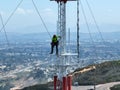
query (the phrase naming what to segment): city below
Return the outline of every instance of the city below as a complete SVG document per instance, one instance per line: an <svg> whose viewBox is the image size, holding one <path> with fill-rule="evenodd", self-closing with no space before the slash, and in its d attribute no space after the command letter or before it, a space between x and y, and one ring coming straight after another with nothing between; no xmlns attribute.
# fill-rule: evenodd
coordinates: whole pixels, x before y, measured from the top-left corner
<svg viewBox="0 0 120 90"><path fill-rule="evenodd" d="M58 57L54 54L52 55L48 54L50 53L50 39L48 39L44 40L44 38L40 40L37 36L37 38L30 38L29 35L25 37L23 37L21 36L22 39L10 37L11 41L10 39L9 45L3 40L1 40L0 47L0 90L8 90L11 88L15 87L19 87L21 88L37 84L40 84L45 83L52 80L53 74L55 73L55 69L51 66L49 66L54 64L54 59ZM110 40L111 39L105 39L105 41L95 39L94 41L94 45L90 40L91 39L85 39L83 38L80 42L80 59L78 60L75 55L71 61L77 64L79 60L79 65L77 66L72 66L71 70L68 72L72 72L79 67L84 67L92 64L96 64L101 63L107 61L119 60L120 58L120 43L119 39L114 38ZM71 41L67 43L67 52L72 53L76 53L77 51L76 42L75 40L71 40ZM51 58L52 56L53 60Z"/></svg>

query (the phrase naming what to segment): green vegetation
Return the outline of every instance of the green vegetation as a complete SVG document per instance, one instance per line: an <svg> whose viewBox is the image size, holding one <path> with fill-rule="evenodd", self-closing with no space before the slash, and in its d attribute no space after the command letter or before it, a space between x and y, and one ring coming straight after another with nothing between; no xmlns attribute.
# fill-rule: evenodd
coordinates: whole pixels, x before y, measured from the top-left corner
<svg viewBox="0 0 120 90"><path fill-rule="evenodd" d="M81 73L83 74L80 73L73 76L73 82L78 82L80 86L81 85L89 85L93 84L91 85L96 84L100 84L112 82L120 81L120 61L109 61L111 62L106 62L99 64L95 65L96 69L94 70L92 70L87 72ZM82 69L77 69L77 71L78 71Z"/></svg>
<svg viewBox="0 0 120 90"><path fill-rule="evenodd" d="M120 90L120 85L116 85L112 87L111 86L110 90Z"/></svg>
<svg viewBox="0 0 120 90"><path fill-rule="evenodd" d="M73 83L76 82L78 82L79 85L87 85L100 84L112 82L120 81L120 60L118 61L114 61L106 62L99 64L95 65L96 69L91 70L83 73L80 73L74 74L73 79ZM22 90L51 90L53 89L48 88L52 86L52 82L51 84L37 85L25 88ZM110 89L112 90L120 90L120 86L116 86L112 88ZM82 69L78 69L74 72L77 72L83 69L85 68L82 68ZM89 65L88 67L84 67L86 68L90 67ZM119 89L114 89L114 88L118 88Z"/></svg>
<svg viewBox="0 0 120 90"><path fill-rule="evenodd" d="M27 87L21 90L53 90L51 89L50 89L48 85L46 84L40 84L42 85L38 85Z"/></svg>
<svg viewBox="0 0 120 90"><path fill-rule="evenodd" d="M0 85L0 90L10 90L11 87L14 87L9 83L3 83L1 84Z"/></svg>

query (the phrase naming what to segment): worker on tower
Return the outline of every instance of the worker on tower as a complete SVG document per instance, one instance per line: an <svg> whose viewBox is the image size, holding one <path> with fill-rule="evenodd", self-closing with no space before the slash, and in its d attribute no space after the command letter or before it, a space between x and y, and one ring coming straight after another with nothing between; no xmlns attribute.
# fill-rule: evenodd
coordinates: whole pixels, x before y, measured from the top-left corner
<svg viewBox="0 0 120 90"><path fill-rule="evenodd" d="M58 43L59 45L58 41L58 37L55 35L53 35L51 45L51 53L49 54L53 54L54 45L55 47L56 45L56 55L58 55Z"/></svg>

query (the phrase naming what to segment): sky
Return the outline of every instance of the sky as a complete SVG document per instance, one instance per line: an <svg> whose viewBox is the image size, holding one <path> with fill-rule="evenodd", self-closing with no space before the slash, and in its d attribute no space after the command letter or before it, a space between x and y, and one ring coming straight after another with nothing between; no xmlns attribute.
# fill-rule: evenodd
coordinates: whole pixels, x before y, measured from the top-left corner
<svg viewBox="0 0 120 90"><path fill-rule="evenodd" d="M5 26L6 32L10 32L27 33L31 33L46 32L46 31L40 19L38 14L37 14L35 9L32 3L32 0L23 0L22 4L18 7L16 11ZM101 30L101 32L119 32L120 30L120 11L119 13L120 7L120 0L88 0L89 4L90 5L93 12L98 25ZM53 1L45 0L34 0L39 11L50 33L56 31L57 13L57 3ZM76 2L74 1L72 2L67 2L66 7L66 17L67 29L70 28L72 32L73 31L76 31ZM3 20L4 24L8 18L15 9L20 0L0 0L0 12L2 16ZM91 32L97 32L96 27L95 29L95 24L90 12L86 3L86 0L81 0L82 3L84 8L87 19L87 21L90 26ZM88 32L83 14L80 5L80 32ZM0 20L0 29L2 26L2 24Z"/></svg>

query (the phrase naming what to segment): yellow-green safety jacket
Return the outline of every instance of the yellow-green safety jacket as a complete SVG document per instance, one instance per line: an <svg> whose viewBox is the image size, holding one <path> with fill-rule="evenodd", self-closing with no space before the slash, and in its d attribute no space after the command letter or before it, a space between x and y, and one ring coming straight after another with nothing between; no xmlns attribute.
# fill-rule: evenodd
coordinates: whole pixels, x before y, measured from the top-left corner
<svg viewBox="0 0 120 90"><path fill-rule="evenodd" d="M56 43L58 40L57 36L55 37L53 37L52 40L53 43Z"/></svg>

